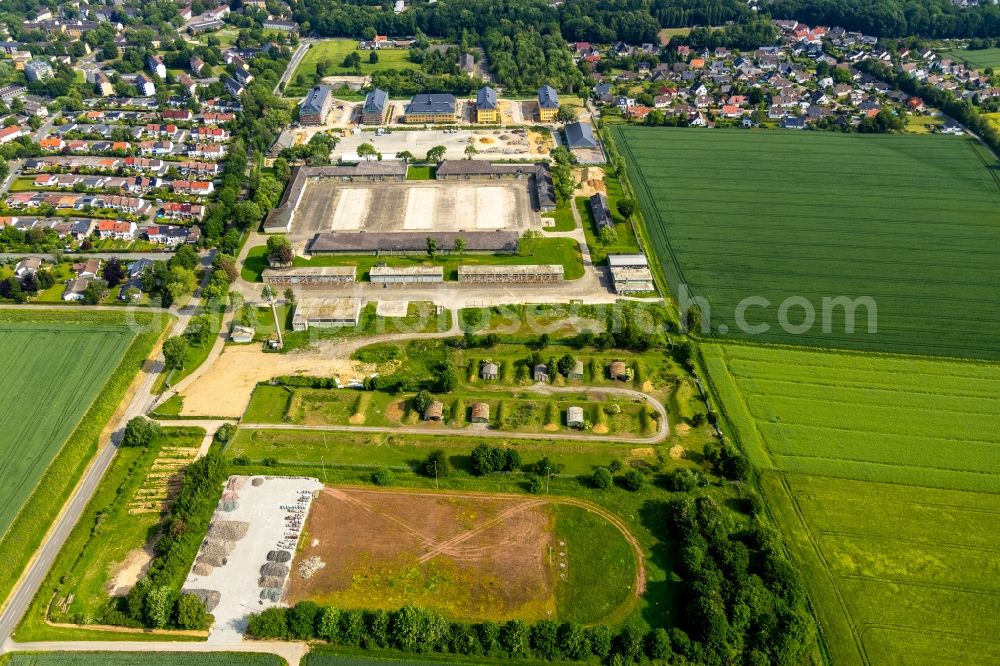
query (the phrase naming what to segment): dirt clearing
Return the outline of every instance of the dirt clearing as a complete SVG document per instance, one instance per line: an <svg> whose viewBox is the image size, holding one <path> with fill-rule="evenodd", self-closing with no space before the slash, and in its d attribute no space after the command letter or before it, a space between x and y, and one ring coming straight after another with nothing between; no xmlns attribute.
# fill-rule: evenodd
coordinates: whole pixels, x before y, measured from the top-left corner
<svg viewBox="0 0 1000 666"><path fill-rule="evenodd" d="M371 490L326 488L314 504L307 527L313 542L298 553L289 583L288 603L308 598L344 608L396 608L408 603L432 608L447 615L472 620L520 618L530 620L554 617L556 609L555 589L557 570L548 563L550 547L555 547L553 534L554 522L545 499L421 494ZM316 557L326 565L304 579L299 573L298 564Z"/></svg>
<svg viewBox="0 0 1000 666"><path fill-rule="evenodd" d="M238 418L243 415L249 403L252 391L258 383L283 375L337 376L342 384L352 380L360 380L374 370L372 366L333 355L326 345L317 342L314 349L284 354L264 353L257 345L239 346L228 346L206 372L182 390L183 403L180 416L213 416Z"/></svg>

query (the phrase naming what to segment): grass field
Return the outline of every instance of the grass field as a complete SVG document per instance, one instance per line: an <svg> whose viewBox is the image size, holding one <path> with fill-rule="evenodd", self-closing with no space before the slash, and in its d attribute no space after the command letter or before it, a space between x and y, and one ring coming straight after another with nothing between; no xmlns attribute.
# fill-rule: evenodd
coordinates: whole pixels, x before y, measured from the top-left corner
<svg viewBox="0 0 1000 666"><path fill-rule="evenodd" d="M713 336L725 325L728 335L771 342L936 355L1000 358L1000 302L993 296L1000 277L1000 171L978 144L966 138L907 135L849 135L814 132L760 132L679 130L618 127L614 131L642 207L649 235L675 296L685 284L692 294L708 300ZM844 307L823 306L823 299L871 297L875 304L877 332L869 332L869 307L856 308L856 333L848 332ZM738 330L737 307L748 297L766 298L769 304L749 302L745 322L771 327L756 335ZM804 300L816 317L811 326L795 327L807 322L802 301L787 301L793 297ZM782 327L782 305L791 305Z"/></svg>
<svg viewBox="0 0 1000 666"><path fill-rule="evenodd" d="M329 488L316 500L306 526L311 541L297 553L298 558L320 557L327 565L307 580L293 573L290 580L289 601L309 599L343 608L394 608L413 603L465 621L554 618L590 624L621 613L622 607L630 605L636 579L637 558L624 533L594 511L595 505L567 505L559 500L477 494L418 493L354 488Z"/></svg>
<svg viewBox="0 0 1000 666"><path fill-rule="evenodd" d="M1000 642L990 624L1000 611L1000 423L995 397L1000 393L1000 366L960 362L704 344L703 358L715 395L720 399L728 428L763 472L763 490L806 581L834 663L990 663L1000 649Z"/></svg>
<svg viewBox="0 0 1000 666"><path fill-rule="evenodd" d="M979 69L992 68L1000 68L1000 48L991 48L978 50L955 49L944 52L947 56L966 63L971 66Z"/></svg>
<svg viewBox="0 0 1000 666"><path fill-rule="evenodd" d="M358 268L356 279L369 282L369 271L376 264L384 263L390 266L443 266L445 281L457 281L458 265L489 265L494 266L552 264L561 264L564 268L564 277L568 280L578 279L584 276L584 268L578 243L572 238L543 238L529 241L523 251L513 254L466 254L461 260L455 255L437 255L433 260L427 254L399 255L315 255L310 260L296 255L293 265L297 267L338 266L352 265ZM241 271L244 280L260 282L262 272L267 267L266 248L262 246L251 248Z"/></svg>
<svg viewBox="0 0 1000 666"><path fill-rule="evenodd" d="M301 61L285 91L286 96L304 95L312 84L315 77L317 64L324 61L328 63L328 75L355 74L353 70L342 66L343 61L350 54L356 52L361 56L361 74L366 76L376 71L387 69L403 69L416 68L418 65L409 61L409 51L405 49L387 49L378 51L378 62L374 64L369 62L371 51L362 51L357 49L358 41L353 39L330 39L313 44Z"/></svg>
<svg viewBox="0 0 1000 666"><path fill-rule="evenodd" d="M0 663L4 666L93 666L99 664L103 666L175 666L180 663L186 666L282 666L288 663L278 655L238 652L99 652L55 652L39 653L20 652L10 654L7 660L0 658Z"/></svg>
<svg viewBox="0 0 1000 666"><path fill-rule="evenodd" d="M229 458L243 458L256 463L272 457L282 466L290 468L298 467L311 469L325 466L333 479L334 469L373 470L380 465L399 471L408 471L432 451L442 448L455 470L471 473L472 468L469 454L473 446L480 441L473 436L444 438L433 435L401 435L370 433L327 432L310 430L241 429L226 451ZM608 465L615 458L640 464L657 462L657 450L653 447L637 447L605 441L585 442L551 442L518 439L513 434L509 440L485 440L495 446L503 444L517 449L525 465L530 465L546 457L563 467L563 475L590 475L596 467ZM672 442L668 439L661 447L664 455Z"/></svg>
<svg viewBox="0 0 1000 666"><path fill-rule="evenodd" d="M5 533L51 461L88 410L121 359L134 334L123 326L87 326L54 323L36 324L7 323L0 312L0 364L4 369L5 380L0 387L0 404L5 405L0 415L0 432L4 433L0 447L0 534Z"/></svg>

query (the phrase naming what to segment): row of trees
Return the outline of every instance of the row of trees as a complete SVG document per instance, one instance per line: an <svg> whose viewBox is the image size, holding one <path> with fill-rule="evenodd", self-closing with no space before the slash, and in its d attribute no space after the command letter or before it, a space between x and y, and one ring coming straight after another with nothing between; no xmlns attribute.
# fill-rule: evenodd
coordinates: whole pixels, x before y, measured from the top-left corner
<svg viewBox="0 0 1000 666"><path fill-rule="evenodd" d="M448 621L433 611L407 605L397 611L375 610L345 610L304 601L291 608L271 608L250 617L247 633L254 638L269 639L325 640L332 645L373 649L391 648L406 653L447 653L477 657L510 658L526 658L581 661L596 658L603 660L615 658L629 662L642 658L665 659L671 655L671 637L663 628L647 632L628 625L617 633L607 626L584 627L574 623L557 623L547 620L530 623L514 620L505 623L485 622L474 624Z"/></svg>

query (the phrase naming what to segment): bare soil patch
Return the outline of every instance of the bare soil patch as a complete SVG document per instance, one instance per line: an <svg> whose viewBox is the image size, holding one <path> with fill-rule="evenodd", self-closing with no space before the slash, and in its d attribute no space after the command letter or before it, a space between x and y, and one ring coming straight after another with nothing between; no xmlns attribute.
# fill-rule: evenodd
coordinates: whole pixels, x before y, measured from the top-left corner
<svg viewBox="0 0 1000 666"><path fill-rule="evenodd" d="M282 375L337 376L343 384L352 379L362 380L365 375L373 370L373 366L332 355L323 343L317 343L314 347L303 351L284 354L264 353L257 345L237 346L227 346L224 351L200 377L182 390L183 406L180 412L182 416L214 416L240 418L248 406L253 389L258 383Z"/></svg>
<svg viewBox="0 0 1000 666"><path fill-rule="evenodd" d="M152 559L152 554L146 547L133 549L127 556L124 561L113 568L111 580L108 585L108 592L110 596L126 596L139 579L146 571Z"/></svg>
<svg viewBox="0 0 1000 666"><path fill-rule="evenodd" d="M395 608L410 603L432 608L449 616L472 620L539 619L552 616L556 611L555 588L557 571L547 563L549 548L554 545L554 520L547 509L548 500L527 498L436 495L374 490L326 488L313 505L308 527L315 539L298 553L289 583L288 602L311 599L345 608ZM298 563L317 556L327 565L304 580L298 572Z"/></svg>
<svg viewBox="0 0 1000 666"><path fill-rule="evenodd" d="M607 190L604 181L604 174L603 170L595 167L585 167L580 169L574 170L573 175L575 181L577 185L577 196L591 196L596 193L606 194Z"/></svg>

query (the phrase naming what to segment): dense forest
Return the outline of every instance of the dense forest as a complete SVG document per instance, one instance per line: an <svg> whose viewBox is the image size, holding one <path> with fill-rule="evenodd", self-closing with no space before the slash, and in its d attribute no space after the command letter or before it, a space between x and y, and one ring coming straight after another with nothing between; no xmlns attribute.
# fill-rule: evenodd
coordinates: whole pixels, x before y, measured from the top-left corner
<svg viewBox="0 0 1000 666"><path fill-rule="evenodd" d="M896 37L915 35L934 38L969 37L1000 37L1000 6L988 4L975 7L961 8L946 0L774 0L768 8L773 16L794 18L809 24L834 25L879 36Z"/></svg>

